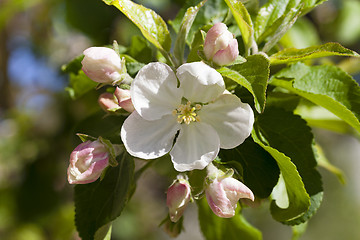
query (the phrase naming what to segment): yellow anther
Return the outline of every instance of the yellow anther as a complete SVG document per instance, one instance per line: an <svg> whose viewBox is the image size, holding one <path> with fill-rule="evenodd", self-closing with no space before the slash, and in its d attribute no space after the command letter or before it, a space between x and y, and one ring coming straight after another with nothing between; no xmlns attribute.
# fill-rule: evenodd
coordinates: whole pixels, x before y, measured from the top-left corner
<svg viewBox="0 0 360 240"><path fill-rule="evenodd" d="M191 122L200 121L200 119L197 115L197 111L201 109L201 105L199 104L194 105L196 106L192 106L190 101L189 100L186 104L182 104L178 106L178 108L173 110L172 113L174 116L177 115L177 122L180 123L190 124Z"/></svg>

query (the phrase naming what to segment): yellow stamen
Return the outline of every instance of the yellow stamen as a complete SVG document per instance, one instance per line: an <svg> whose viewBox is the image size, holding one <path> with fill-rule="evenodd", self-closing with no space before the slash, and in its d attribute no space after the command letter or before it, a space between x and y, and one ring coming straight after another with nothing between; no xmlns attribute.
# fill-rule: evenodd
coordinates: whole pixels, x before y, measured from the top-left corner
<svg viewBox="0 0 360 240"><path fill-rule="evenodd" d="M199 104L194 105L196 106L192 106L190 101L189 100L186 104L182 104L178 106L178 108L173 110L172 113L174 116L177 115L177 122L179 123L183 123L183 122L188 125L189 124L196 121L199 122L200 120L199 116L197 115L197 111L199 111L200 110L202 106Z"/></svg>

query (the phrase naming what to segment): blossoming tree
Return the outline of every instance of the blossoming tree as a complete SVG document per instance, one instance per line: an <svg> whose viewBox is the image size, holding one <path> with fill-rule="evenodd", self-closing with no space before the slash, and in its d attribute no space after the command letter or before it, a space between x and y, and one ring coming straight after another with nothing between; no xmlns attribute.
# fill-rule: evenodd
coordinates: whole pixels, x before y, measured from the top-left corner
<svg viewBox="0 0 360 240"><path fill-rule="evenodd" d="M128 0L103 0L107 4L116 7L138 27L146 40L156 48L156 55L152 61L139 62L115 42L113 46L93 47L84 50L83 55L68 64L63 70L71 73L70 93L74 96L80 95L85 91L99 91L99 106L110 116L116 119L117 129L94 136L86 132L77 133L83 142L71 153L68 175L69 184L78 184L75 188L76 225L81 239L109 239L111 232L111 223L119 216L136 189L136 183L143 172L159 159L170 161L178 175L166 192L169 214L162 223L171 236L177 236L182 230L183 214L189 204L197 203L201 229L206 239L232 238L239 235L243 239L262 239L261 232L249 224L242 215L242 210L252 201L270 200L270 214L277 221L290 226L294 226L307 222L321 205L323 194L321 177L317 169L317 160L321 157L320 146L315 142L311 129L314 115L310 114L320 108L329 112L316 126L331 128L334 119L350 126L356 132L360 132L360 88L351 76L335 65L316 65L316 58L334 56L360 57L357 53L335 43L331 43L300 49L286 47L284 36L298 18L310 11L324 1L270 0L259 8L248 2L225 0L217 11L218 15L206 18L204 12L220 2L212 0L196 1L195 5L187 4L170 24L176 33L173 43L167 24L156 12ZM145 162L135 168L135 162Z"/></svg>

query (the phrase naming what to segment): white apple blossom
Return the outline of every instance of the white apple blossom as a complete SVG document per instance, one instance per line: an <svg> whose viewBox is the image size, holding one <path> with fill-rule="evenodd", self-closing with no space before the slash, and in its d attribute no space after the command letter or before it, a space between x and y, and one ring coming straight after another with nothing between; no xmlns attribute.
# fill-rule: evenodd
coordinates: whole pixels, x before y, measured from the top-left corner
<svg viewBox="0 0 360 240"><path fill-rule="evenodd" d="M187 63L180 66L175 73L169 66L163 63L157 62L144 66L138 73L131 85L131 97L135 110L125 121L121 130L121 138L128 152L133 156L145 159L152 159L160 157L169 152L175 169L181 172L205 168L217 155L220 148L230 149L239 145L249 136L253 126L254 118L253 111L249 105L241 102L239 98L226 91L222 76L214 69L202 62Z"/></svg>

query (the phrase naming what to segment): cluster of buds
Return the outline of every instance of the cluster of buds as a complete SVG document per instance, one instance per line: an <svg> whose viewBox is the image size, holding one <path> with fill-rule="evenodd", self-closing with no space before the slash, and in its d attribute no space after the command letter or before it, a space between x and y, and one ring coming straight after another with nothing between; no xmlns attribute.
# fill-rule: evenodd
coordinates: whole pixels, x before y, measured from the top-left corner
<svg viewBox="0 0 360 240"><path fill-rule="evenodd" d="M127 83L127 80L131 78L126 74L125 59L121 59L115 50L105 47L91 47L83 51L84 57L81 63L82 63L82 70L88 77L94 81L104 85L108 84L113 85L119 84L121 82ZM99 104L102 109L107 112L114 112L121 108L130 113L134 111L134 108L131 101L130 91L116 87L114 94L108 93L104 93L99 96L98 101Z"/></svg>
<svg viewBox="0 0 360 240"><path fill-rule="evenodd" d="M130 90L122 89L118 87L116 87L114 94L105 92L100 95L98 99L98 102L101 108L106 112L114 112L120 109L124 109L125 111L130 112L130 113L134 111L134 108L132 103L130 94Z"/></svg>
<svg viewBox="0 0 360 240"><path fill-rule="evenodd" d="M204 44L204 53L207 60L211 61L220 66L227 65L235 61L239 54L238 47L238 43L231 32L230 32L225 24L221 23L217 23L207 32Z"/></svg>
<svg viewBox="0 0 360 240"><path fill-rule="evenodd" d="M229 218L234 216L238 201L242 198L246 198L254 201L254 196L251 190L245 185L243 183L232 177L234 171L231 169L226 172L216 168L213 164L209 164L207 168L208 175L207 176L205 186L205 191L207 202L214 213L218 216L224 218ZM167 192L167 205L169 209L170 220L173 222L177 222L182 216L186 207L191 200L191 187L186 177L179 175L178 177L169 188Z"/></svg>

